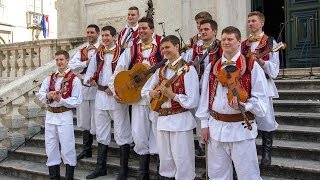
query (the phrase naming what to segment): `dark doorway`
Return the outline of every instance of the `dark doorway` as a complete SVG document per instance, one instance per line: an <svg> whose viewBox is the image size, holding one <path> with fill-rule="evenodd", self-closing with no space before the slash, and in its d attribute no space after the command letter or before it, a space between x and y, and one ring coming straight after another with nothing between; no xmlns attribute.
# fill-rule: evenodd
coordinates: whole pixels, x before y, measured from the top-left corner
<svg viewBox="0 0 320 180"><path fill-rule="evenodd" d="M274 1L266 0L252 0L252 11L257 11L262 12L265 16L266 19L264 27L264 32L269 36L270 36L274 37L277 42L281 42L279 41L285 42L285 29L281 27L283 27L285 21L285 17L284 0L278 0ZM285 53L281 52L279 53L280 63L280 67L285 67L285 61L281 60L286 58L285 57ZM280 35L281 28L282 30L281 34Z"/></svg>

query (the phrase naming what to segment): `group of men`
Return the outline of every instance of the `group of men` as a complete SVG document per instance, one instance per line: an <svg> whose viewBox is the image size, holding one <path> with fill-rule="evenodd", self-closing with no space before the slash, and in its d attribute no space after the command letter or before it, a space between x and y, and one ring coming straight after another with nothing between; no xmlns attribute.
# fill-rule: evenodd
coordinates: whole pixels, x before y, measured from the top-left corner
<svg viewBox="0 0 320 180"><path fill-rule="evenodd" d="M239 180L260 180L260 173L255 141L259 129L262 133L263 149L261 165L271 165L272 132L277 128L273 110L272 98L279 97L273 79L277 76L279 69L278 53L272 52L257 60L256 55L266 51L276 43L272 38L264 34L263 29L265 18L260 12L251 12L248 16L248 27L251 33L248 39L241 43L241 33L236 27L230 26L222 29L221 40L216 39L218 26L208 12L200 12L195 17L198 33L189 40L185 48L179 47L180 39L173 35L162 37L155 34L153 20L145 17L140 18L138 7L130 7L128 10L127 23L118 36L115 27L105 26L100 30L97 25L91 24L86 28L88 44L77 52L69 62L69 53L62 50L58 51L55 57L58 70L45 79L39 91L38 98L48 106L45 122L45 140L50 179L59 179L61 158L66 166L66 179L72 179L77 160L92 157L92 145L94 134L98 143L98 152L95 170L85 178L93 179L107 174L107 154L111 139L111 121L113 121L114 139L120 147L120 163L121 169L117 177L118 180L126 179L128 175L128 165L130 146L134 144L133 150L139 155L139 180L149 180L149 171L150 155L156 155L158 179L169 179L186 180L195 178L195 145L198 155L204 155L204 148L207 143L208 175L210 179L233 179L233 164ZM129 104L122 103L114 86L115 78L119 72L129 70L138 63L154 66L164 59L168 59L166 63L155 71L142 88L140 101L131 104L129 113ZM247 96L246 101L240 101L235 94L228 99L228 93L234 92L233 82L225 76L230 83L226 85L221 79L224 71L237 77ZM77 126L83 130L83 151L76 156L72 109L77 106ZM150 107L150 102L162 97L167 98L160 108L154 111ZM241 114L241 109L247 117L247 124ZM194 141L194 129L196 129L196 141ZM98 41L100 34L102 41ZM187 50L181 53L181 49Z"/></svg>

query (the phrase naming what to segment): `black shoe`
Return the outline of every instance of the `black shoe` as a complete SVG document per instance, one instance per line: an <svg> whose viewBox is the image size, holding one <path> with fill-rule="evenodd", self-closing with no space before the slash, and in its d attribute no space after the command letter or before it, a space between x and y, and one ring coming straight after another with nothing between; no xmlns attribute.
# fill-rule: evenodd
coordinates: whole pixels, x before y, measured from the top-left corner
<svg viewBox="0 0 320 180"><path fill-rule="evenodd" d="M119 175L117 176L117 180L125 180L127 179L128 169L128 162L130 149L130 145L129 144L125 144L121 146L120 147L120 163L121 169Z"/></svg>
<svg viewBox="0 0 320 180"><path fill-rule="evenodd" d="M172 178L161 176L160 176L159 180L175 180L175 177L170 177Z"/></svg>
<svg viewBox="0 0 320 180"><path fill-rule="evenodd" d="M84 130L83 133L83 148L82 152L78 155L77 156L77 160L83 159L84 158L88 158L92 157L92 151L93 135L89 133L91 132L87 130Z"/></svg>
<svg viewBox="0 0 320 180"><path fill-rule="evenodd" d="M107 154L108 146L100 143L98 143L98 152L96 168L95 169L90 175L86 176L86 179L92 179L96 178L100 176L104 176L107 175L106 163L107 159Z"/></svg>
<svg viewBox="0 0 320 180"><path fill-rule="evenodd" d="M271 153L273 140L272 139L272 132L262 131L261 130L262 140L262 154L261 165L264 166L270 166L271 164Z"/></svg>
<svg viewBox="0 0 320 180"><path fill-rule="evenodd" d="M49 176L50 180L60 180L60 165L53 165L55 166L51 166L47 167L49 168Z"/></svg>
<svg viewBox="0 0 320 180"><path fill-rule="evenodd" d="M74 170L75 166L71 166L68 164L66 164L66 170L65 179L68 180L73 180L74 178Z"/></svg>
<svg viewBox="0 0 320 180"><path fill-rule="evenodd" d="M144 155L140 155L139 160L139 177L138 175L137 180L149 180L149 168L150 158L150 154L146 154Z"/></svg>

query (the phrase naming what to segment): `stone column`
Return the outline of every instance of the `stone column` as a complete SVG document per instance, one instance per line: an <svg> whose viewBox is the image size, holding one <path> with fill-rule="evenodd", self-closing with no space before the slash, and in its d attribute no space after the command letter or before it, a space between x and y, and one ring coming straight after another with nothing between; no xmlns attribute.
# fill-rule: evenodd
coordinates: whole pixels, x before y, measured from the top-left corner
<svg viewBox="0 0 320 180"><path fill-rule="evenodd" d="M251 0L240 1L236 0L217 0L216 3L217 14L217 18L216 20L218 24L219 28L218 29L218 33L217 38L221 40L221 33L222 29L228 26L233 26L237 27L240 31L242 36L242 40L246 39L247 35L247 15L251 10Z"/></svg>
<svg viewBox="0 0 320 180"><path fill-rule="evenodd" d="M55 6L56 4L57 14L57 19L58 25L57 30L58 34L57 37L58 39L62 38L66 38L79 37L83 34L79 31L82 30L79 25L81 25L80 21L80 17L79 10L80 12L79 0L57 0Z"/></svg>

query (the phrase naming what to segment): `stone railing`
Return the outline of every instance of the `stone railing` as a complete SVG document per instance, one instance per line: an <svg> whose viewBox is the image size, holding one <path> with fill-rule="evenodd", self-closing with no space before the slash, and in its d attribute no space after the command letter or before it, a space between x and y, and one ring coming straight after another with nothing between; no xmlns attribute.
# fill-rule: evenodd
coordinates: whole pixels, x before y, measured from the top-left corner
<svg viewBox="0 0 320 180"><path fill-rule="evenodd" d="M13 149L24 143L27 138L39 132L44 123L45 107L35 97L35 95L38 91L41 84L45 77L56 70L55 62L52 57L50 62L49 58L43 61L30 55L22 54L27 51L30 52L34 52L34 48L30 46L28 48L12 45L16 50L9 49L5 50L1 49L2 52L14 54L21 51L22 53L18 59L15 54L14 58L5 58L6 63L4 65L5 69L1 74L18 76L20 77L0 88L0 160L7 156L8 151ZM56 49L63 48L66 48L62 46L49 47L49 43L47 53L52 55ZM71 57L76 53L77 49L83 47L84 43L82 45L69 51ZM64 43L69 45L69 48L73 47L73 44ZM31 69L33 73L30 73Z"/></svg>
<svg viewBox="0 0 320 180"><path fill-rule="evenodd" d="M0 77L20 77L28 73L52 60L54 53L58 50L63 49L68 51L85 42L85 38L73 38L69 39L58 39L35 41L0 45Z"/></svg>

